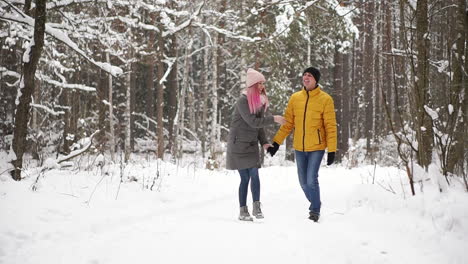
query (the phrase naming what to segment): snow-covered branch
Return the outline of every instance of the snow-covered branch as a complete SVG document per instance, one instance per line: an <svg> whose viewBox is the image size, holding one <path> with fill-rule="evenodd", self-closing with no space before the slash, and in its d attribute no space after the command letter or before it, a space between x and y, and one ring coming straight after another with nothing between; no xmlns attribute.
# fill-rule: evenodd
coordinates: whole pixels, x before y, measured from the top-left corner
<svg viewBox="0 0 468 264"><path fill-rule="evenodd" d="M47 9L47 10L64 7L73 4L77 4L94 3L92 4L106 3L109 1L107 0L60 0L62 1L49 2L46 7Z"/></svg>
<svg viewBox="0 0 468 264"><path fill-rule="evenodd" d="M92 3L96 4L103 3L107 3L110 1L108 0L59 0L61 1L49 2L46 5L46 9L49 10L68 6L74 4L79 4ZM11 4L20 5L24 5L26 1L22 0L9 0L10 5ZM34 8L36 4L32 3L31 2L31 7Z"/></svg>
<svg viewBox="0 0 468 264"><path fill-rule="evenodd" d="M33 191L36 191L38 187L40 177L47 171L50 170L57 168L60 168L60 163L62 163L80 155L86 152L91 146L93 137L100 131L98 130L93 133L90 137L81 139L78 143L82 146L81 148L76 150L72 151L69 155L61 157L57 159L49 158L45 161L43 166L40 168L38 176L37 176L35 181L31 187Z"/></svg>
<svg viewBox="0 0 468 264"><path fill-rule="evenodd" d="M319 0L314 0L316 1L309 1L303 6L302 6L296 10L291 14L289 19L287 19L286 23L284 23L281 27L277 28L276 32L271 36L264 39L261 39L260 42L272 40L280 36L284 33L287 32L292 24L299 15L299 14L303 12L312 6L316 4ZM277 1L280 2L282 1Z"/></svg>
<svg viewBox="0 0 468 264"><path fill-rule="evenodd" d="M144 114L138 113L132 113L133 116L137 116L141 117L147 121L145 122L149 123L147 124L152 123L157 126L157 121L156 121L153 119Z"/></svg>
<svg viewBox="0 0 468 264"><path fill-rule="evenodd" d="M132 28L141 29L149 31L153 31L157 32L161 31L158 28L153 25L143 23L138 20L139 19L134 18L130 18L122 16L111 16L107 17L99 18L99 21L104 22L111 22L116 20L120 21L125 24Z"/></svg>
<svg viewBox="0 0 468 264"><path fill-rule="evenodd" d="M164 75L159 82L161 84L162 84L167 81L166 80L167 76L169 75L172 70L173 65L176 60L176 58L167 58L167 59L163 61L168 65L168 67Z"/></svg>
<svg viewBox="0 0 468 264"><path fill-rule="evenodd" d="M18 79L22 76L18 73L13 71L11 71L4 67L0 67L0 77L11 76L9 77L14 77Z"/></svg>
<svg viewBox="0 0 468 264"><path fill-rule="evenodd" d="M426 105L424 105L424 108L426 112L431 118L434 121L439 119L439 116L437 112L431 108Z"/></svg>
<svg viewBox="0 0 468 264"><path fill-rule="evenodd" d="M56 81L51 79L46 76L35 76L49 84L62 88L69 89L74 89L81 90L89 92L95 92L96 90L96 88L80 84L69 84L61 82Z"/></svg>
<svg viewBox="0 0 468 264"><path fill-rule="evenodd" d="M78 45L70 39L66 33L62 31L51 26L47 22L45 32L49 35L62 42L69 47L82 56L87 60L98 67L115 77L120 75L124 72L119 67L113 66L107 63L99 62L93 60L92 58L88 57L86 53L78 47ZM35 20L29 16L23 13L21 10L15 9L17 14L8 13L6 10L0 10L0 19L10 21L27 25L31 27L34 27Z"/></svg>
<svg viewBox="0 0 468 264"><path fill-rule="evenodd" d="M46 106L38 104L30 103L31 107L41 109L45 111L51 115L56 116L62 115L66 113L63 111L55 111Z"/></svg>
<svg viewBox="0 0 468 264"><path fill-rule="evenodd" d="M234 39L238 39L242 41L251 42L253 42L261 40L261 38L260 37L256 37L252 38L247 36L239 35L237 33L227 30L219 28L214 26L204 24L202 23L196 22L192 24L194 25L201 28L202 29L209 29L215 31L220 34L222 34L229 38Z"/></svg>
<svg viewBox="0 0 468 264"><path fill-rule="evenodd" d="M205 4L205 1L203 1L197 9L191 16L189 19L178 26L174 28L169 29L169 31L163 32L162 36L165 37L176 33L191 25L193 20L200 14L201 10ZM166 28L167 27L170 25L166 24Z"/></svg>
<svg viewBox="0 0 468 264"><path fill-rule="evenodd" d="M92 141L95 135L101 131L99 129L89 136L89 137L81 139L78 143L78 144L82 147L78 149L73 151L69 154L67 156L61 157L57 159L57 163L59 164L63 162L71 159L82 154L88 150L91 146L92 145Z"/></svg>

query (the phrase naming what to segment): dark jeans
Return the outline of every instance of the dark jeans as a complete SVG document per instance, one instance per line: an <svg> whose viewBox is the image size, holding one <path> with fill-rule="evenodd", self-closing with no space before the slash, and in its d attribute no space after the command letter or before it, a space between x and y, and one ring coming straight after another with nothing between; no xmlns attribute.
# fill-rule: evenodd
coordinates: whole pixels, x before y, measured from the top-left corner
<svg viewBox="0 0 468 264"><path fill-rule="evenodd" d="M305 195L310 202L309 211L320 215L321 202L320 197L320 189L318 179L318 173L324 153L323 149L319 151L303 152L295 150L295 155L300 185L303 190Z"/></svg>
<svg viewBox="0 0 468 264"><path fill-rule="evenodd" d="M252 180L250 185L251 187L252 197L254 202L259 201L260 197L260 183L258 171L258 168L251 168L247 169L244 169L238 170L241 178L241 180L239 188L239 202L241 207L246 206L248 190L248 187L250 179Z"/></svg>

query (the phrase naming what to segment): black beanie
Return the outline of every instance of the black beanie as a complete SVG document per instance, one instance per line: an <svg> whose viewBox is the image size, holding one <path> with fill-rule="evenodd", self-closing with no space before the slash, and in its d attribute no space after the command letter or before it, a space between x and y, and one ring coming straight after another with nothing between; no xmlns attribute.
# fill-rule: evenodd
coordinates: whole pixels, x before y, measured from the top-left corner
<svg viewBox="0 0 468 264"><path fill-rule="evenodd" d="M313 75L316 81L316 83L318 83L320 79L320 77L321 75L319 70L313 67L310 67L304 70L303 75L307 72Z"/></svg>

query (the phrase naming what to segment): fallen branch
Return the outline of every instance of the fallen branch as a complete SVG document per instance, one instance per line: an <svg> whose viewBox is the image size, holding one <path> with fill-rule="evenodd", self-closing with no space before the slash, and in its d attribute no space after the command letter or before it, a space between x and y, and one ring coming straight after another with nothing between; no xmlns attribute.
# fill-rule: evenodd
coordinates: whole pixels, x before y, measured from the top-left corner
<svg viewBox="0 0 468 264"><path fill-rule="evenodd" d="M44 165L40 168L39 173L31 187L34 192L38 189L38 185L40 177L45 174L46 171L51 170L55 168L59 168L60 166L59 164L69 160L78 156L88 151L92 144L92 140L94 136L98 133L99 133L99 129L87 138L81 139L86 143L84 147L78 150L76 150L72 152L68 155L57 159L56 160L52 159L47 159Z"/></svg>
<svg viewBox="0 0 468 264"><path fill-rule="evenodd" d="M98 133L99 133L99 130L97 130L91 135L90 136L90 137L82 139L82 140L86 141L86 146L81 149L73 151L68 155L60 158L57 161L58 164L69 160L82 154L88 150L91 146L93 137Z"/></svg>

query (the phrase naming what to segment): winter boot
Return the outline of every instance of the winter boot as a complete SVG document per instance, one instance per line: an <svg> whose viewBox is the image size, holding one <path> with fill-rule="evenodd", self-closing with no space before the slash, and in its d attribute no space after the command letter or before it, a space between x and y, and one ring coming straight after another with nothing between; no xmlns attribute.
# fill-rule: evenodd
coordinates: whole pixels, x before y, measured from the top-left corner
<svg viewBox="0 0 468 264"><path fill-rule="evenodd" d="M248 207L246 206L242 206L241 208L240 206L240 211L239 220L244 221L253 221L253 219L250 215L248 209Z"/></svg>
<svg viewBox="0 0 468 264"><path fill-rule="evenodd" d="M264 217L264 216L261 210L261 203L259 201L255 201L254 203L253 201L253 209L252 214L255 218L259 219L263 219Z"/></svg>
<svg viewBox="0 0 468 264"><path fill-rule="evenodd" d="M319 222L318 221L320 217L320 214L318 213L313 212L309 212L309 219L315 222Z"/></svg>

